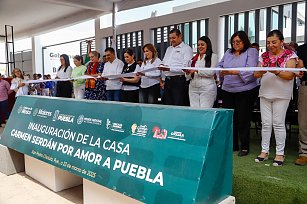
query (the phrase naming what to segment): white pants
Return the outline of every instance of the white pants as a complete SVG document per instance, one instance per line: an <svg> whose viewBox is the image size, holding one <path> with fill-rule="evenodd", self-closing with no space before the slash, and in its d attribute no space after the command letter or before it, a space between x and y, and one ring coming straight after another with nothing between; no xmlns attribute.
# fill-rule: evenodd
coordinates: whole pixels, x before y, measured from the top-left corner
<svg viewBox="0 0 307 204"><path fill-rule="evenodd" d="M189 86L189 93L190 105L191 107L202 108L212 108L214 104L216 97L216 92L214 96L214 94L211 93L213 92L204 91L202 87L198 88L191 86Z"/></svg>
<svg viewBox="0 0 307 204"><path fill-rule="evenodd" d="M85 85L80 85L82 86L74 87L74 95L76 99L84 99L84 95Z"/></svg>
<svg viewBox="0 0 307 204"><path fill-rule="evenodd" d="M269 153L270 140L272 131L272 127L273 125L275 135L276 145L276 155L284 155L284 151L285 145L286 135L285 120L287 109L289 105L290 99L269 99L262 97L260 97L260 106L262 125L262 143L261 141L262 148L262 152L267 153Z"/></svg>
<svg viewBox="0 0 307 204"><path fill-rule="evenodd" d="M49 88L46 88L42 90L42 96L50 96L50 92Z"/></svg>

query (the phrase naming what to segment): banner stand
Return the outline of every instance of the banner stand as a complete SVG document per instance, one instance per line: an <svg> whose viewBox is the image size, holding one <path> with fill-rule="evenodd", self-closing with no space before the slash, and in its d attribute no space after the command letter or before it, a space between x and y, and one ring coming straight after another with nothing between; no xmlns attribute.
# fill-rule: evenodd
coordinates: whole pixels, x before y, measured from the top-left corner
<svg viewBox="0 0 307 204"><path fill-rule="evenodd" d="M219 203L220 204L235 204L235 198L236 197L230 196L228 197Z"/></svg>
<svg viewBox="0 0 307 204"><path fill-rule="evenodd" d="M86 179L83 179L83 204L97 204L102 203L123 204L121 203L130 204L139 204L144 203L124 195L115 191L109 189L103 186L97 184ZM227 197L227 198L217 204L235 204L235 197L231 196Z"/></svg>
<svg viewBox="0 0 307 204"><path fill-rule="evenodd" d="M77 186L82 184L82 178L71 173L58 168L46 163L29 156L25 155L25 173L50 189L55 192L57 192L70 188Z"/></svg>
<svg viewBox="0 0 307 204"><path fill-rule="evenodd" d="M83 204L95 204L104 203L121 204L125 203L126 204L141 204L143 203L130 197L124 195L115 191L109 189L103 186L97 184L86 179L83 179Z"/></svg>
<svg viewBox="0 0 307 204"><path fill-rule="evenodd" d="M1 172L6 175L10 175L15 174L21 172L23 172L25 168L24 163L24 156L23 154L16 151L0 144L0 172Z"/></svg>

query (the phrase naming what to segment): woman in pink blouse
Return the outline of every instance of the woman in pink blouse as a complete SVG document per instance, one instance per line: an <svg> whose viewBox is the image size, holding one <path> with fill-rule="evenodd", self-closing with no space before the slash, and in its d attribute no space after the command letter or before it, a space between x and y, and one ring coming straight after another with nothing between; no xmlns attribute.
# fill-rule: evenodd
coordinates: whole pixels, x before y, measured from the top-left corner
<svg viewBox="0 0 307 204"><path fill-rule="evenodd" d="M254 162L262 162L268 159L271 134L273 126L276 142L276 155L273 161L273 166L282 166L284 162L284 152L286 135L285 120L287 110L293 91L293 79L296 73L289 71L282 71L279 70L275 71L258 71L254 72L254 76L261 79L261 86L259 91L262 126L262 140L261 144L262 148L261 152ZM262 54L260 59L261 67L271 67L292 68L296 68L296 54L292 51L283 48L284 38L282 33L278 30L273 30L267 34L267 47L269 51Z"/></svg>

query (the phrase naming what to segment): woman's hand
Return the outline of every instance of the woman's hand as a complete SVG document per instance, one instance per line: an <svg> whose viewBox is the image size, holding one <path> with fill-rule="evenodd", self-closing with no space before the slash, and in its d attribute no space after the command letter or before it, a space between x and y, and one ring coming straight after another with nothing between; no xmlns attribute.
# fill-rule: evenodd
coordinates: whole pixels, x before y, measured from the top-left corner
<svg viewBox="0 0 307 204"><path fill-rule="evenodd" d="M239 75L240 72L236 70L224 70L220 71L220 73L221 76L230 75Z"/></svg>
<svg viewBox="0 0 307 204"><path fill-rule="evenodd" d="M139 72L137 72L136 75L139 76L145 76L145 73Z"/></svg>
<svg viewBox="0 0 307 204"><path fill-rule="evenodd" d="M254 73L254 77L256 78L260 78L268 71L255 71Z"/></svg>
<svg viewBox="0 0 307 204"><path fill-rule="evenodd" d="M162 64L157 68L161 71L170 71L170 68L164 67L166 66Z"/></svg>
<svg viewBox="0 0 307 204"><path fill-rule="evenodd" d="M20 83L18 86L18 88L25 86L25 83Z"/></svg>
<svg viewBox="0 0 307 204"><path fill-rule="evenodd" d="M193 74L198 72L198 70L184 69L182 70L187 74Z"/></svg>

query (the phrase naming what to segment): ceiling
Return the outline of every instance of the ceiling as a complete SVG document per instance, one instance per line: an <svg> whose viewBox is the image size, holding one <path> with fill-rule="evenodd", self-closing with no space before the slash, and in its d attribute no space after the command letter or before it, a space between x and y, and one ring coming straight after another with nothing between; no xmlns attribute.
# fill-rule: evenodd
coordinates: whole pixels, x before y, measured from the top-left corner
<svg viewBox="0 0 307 204"><path fill-rule="evenodd" d="M12 25L14 28L14 36L15 40L21 38L30 37L68 26L88 20L93 19L105 14L112 12L113 7L113 3L116 3L117 10L119 11L167 1L168 0L90 0L0 0L0 35L5 35L4 25Z"/></svg>

